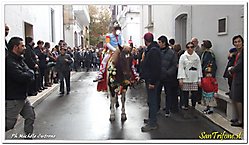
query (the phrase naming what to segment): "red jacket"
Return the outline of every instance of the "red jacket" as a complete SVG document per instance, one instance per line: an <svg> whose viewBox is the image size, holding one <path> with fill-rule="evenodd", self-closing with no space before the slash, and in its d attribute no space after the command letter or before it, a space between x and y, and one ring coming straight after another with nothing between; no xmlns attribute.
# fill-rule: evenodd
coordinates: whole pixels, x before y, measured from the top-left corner
<svg viewBox="0 0 249 145"><path fill-rule="evenodd" d="M208 93L213 92L217 93L218 91L218 84L216 78L212 77L205 77L204 79L203 77L201 83L203 91L207 92Z"/></svg>

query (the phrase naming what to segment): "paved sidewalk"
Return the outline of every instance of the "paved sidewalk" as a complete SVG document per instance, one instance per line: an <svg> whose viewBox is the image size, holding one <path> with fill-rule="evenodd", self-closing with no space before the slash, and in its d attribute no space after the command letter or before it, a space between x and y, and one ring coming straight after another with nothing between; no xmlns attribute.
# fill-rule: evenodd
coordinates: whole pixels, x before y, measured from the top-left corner
<svg viewBox="0 0 249 145"><path fill-rule="evenodd" d="M38 105L45 99L54 91L59 87L59 82L58 84L54 84L50 87L47 87L49 88L44 90L40 93L39 93L35 96L29 96L28 98L32 106L36 107Z"/></svg>
<svg viewBox="0 0 249 145"><path fill-rule="evenodd" d="M210 114L205 114L201 111L205 109L205 106L201 105L202 104L197 104L196 106L196 110L203 114L205 117L214 123L231 133L236 135L242 132L242 137L244 133L244 129L243 129L240 127L234 127L230 125L232 123L229 120L218 113L214 111L214 113Z"/></svg>
<svg viewBox="0 0 249 145"><path fill-rule="evenodd" d="M214 123L218 125L229 132L236 135L242 132L242 137L245 130L239 127L233 127L230 125L231 123L228 119L214 111L214 113L212 114L206 114L202 113L202 110L206 109L204 108L206 107L200 104L197 104L196 106L196 110L200 112L201 114ZM38 96L30 96L29 99L31 103L34 107L41 103L44 99L45 99L54 91L59 87L59 84L54 84L52 85L54 86L50 87L37 95ZM75 72L72 72L71 77L75 74Z"/></svg>
<svg viewBox="0 0 249 145"><path fill-rule="evenodd" d="M36 107L38 105L45 99L54 91L59 87L59 83L55 84L54 83L51 87L47 87L49 88L44 90L40 93L39 93L35 96L29 96L28 98L32 106ZM75 74L77 73L73 71L71 72L71 76L70 80L71 78L70 82L74 76L74 74Z"/></svg>

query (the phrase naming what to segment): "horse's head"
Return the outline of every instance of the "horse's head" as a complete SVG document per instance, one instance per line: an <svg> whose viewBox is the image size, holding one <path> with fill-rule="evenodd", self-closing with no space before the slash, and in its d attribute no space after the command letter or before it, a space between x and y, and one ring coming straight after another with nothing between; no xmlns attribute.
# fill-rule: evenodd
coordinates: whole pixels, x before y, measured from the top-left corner
<svg viewBox="0 0 249 145"><path fill-rule="evenodd" d="M115 78L117 82L121 83L125 80L129 80L131 78L132 74L131 69L132 61L131 48L129 46L125 46L121 47L119 44L119 49L118 54L116 50L112 57L114 57L113 60L115 60L114 67L115 67L117 71L116 76Z"/></svg>
<svg viewBox="0 0 249 145"><path fill-rule="evenodd" d="M119 47L120 52L129 53L131 53L132 48L130 46L124 45L123 47L118 44L118 49Z"/></svg>
<svg viewBox="0 0 249 145"><path fill-rule="evenodd" d="M133 60L131 53L131 47L129 46L124 46L122 51L120 52L120 56L119 63L118 63L120 66L120 68L122 71L123 76L125 80L129 80L131 78L132 74L131 68L132 62L132 58Z"/></svg>

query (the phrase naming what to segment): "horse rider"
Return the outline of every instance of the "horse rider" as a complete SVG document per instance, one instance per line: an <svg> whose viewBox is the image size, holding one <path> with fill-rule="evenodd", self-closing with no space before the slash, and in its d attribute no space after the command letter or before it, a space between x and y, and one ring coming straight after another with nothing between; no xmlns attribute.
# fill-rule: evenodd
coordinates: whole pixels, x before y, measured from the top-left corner
<svg viewBox="0 0 249 145"><path fill-rule="evenodd" d="M104 77L103 75L106 70L107 63L112 54L116 51L121 51L118 49L118 45L122 46L123 44L123 39L121 35L121 27L117 21L113 22L112 33L106 35L106 45L108 50L103 59L101 62L101 63L97 78L92 82L100 82Z"/></svg>

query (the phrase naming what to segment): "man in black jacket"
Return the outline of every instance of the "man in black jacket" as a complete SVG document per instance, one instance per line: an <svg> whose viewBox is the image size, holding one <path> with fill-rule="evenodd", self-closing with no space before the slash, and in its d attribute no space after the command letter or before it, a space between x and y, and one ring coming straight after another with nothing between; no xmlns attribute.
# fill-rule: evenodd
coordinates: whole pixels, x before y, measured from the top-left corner
<svg viewBox="0 0 249 145"><path fill-rule="evenodd" d="M87 47L85 54L84 53L85 57L84 55L85 59L86 67L86 69L87 67L86 72L88 72L91 66L93 56L91 50L90 51Z"/></svg>
<svg viewBox="0 0 249 145"><path fill-rule="evenodd" d="M25 120L24 126L24 130L27 136L33 133L33 126L35 118L35 115L34 110L29 101L27 98L27 89L28 85L34 78L34 72L24 63L23 58L21 55L24 53L25 47L24 42L23 44L23 39L18 37L12 37L9 42L8 45L8 55L5 62L6 64L6 82L5 87L6 85L5 92L6 90L5 99L5 131L7 131L14 128L15 125L19 114L22 115Z"/></svg>
<svg viewBox="0 0 249 145"><path fill-rule="evenodd" d="M37 57L35 53L33 48L34 46L33 38L31 37L26 37L25 41L26 43L26 49L24 55L25 60L24 60L28 67L34 71L34 72L38 71L39 65L38 67L38 62L36 61L36 57ZM36 81L39 81L37 77L36 76L35 80L30 83L28 89L28 95L31 96L36 96L37 94Z"/></svg>
<svg viewBox="0 0 249 145"><path fill-rule="evenodd" d="M176 107L178 106L177 99L177 84L178 86L177 79L177 57L175 53L172 49L169 48L168 40L167 37L166 37L162 35L158 38L158 42L159 46L161 49L161 61L162 59L161 68L160 81L157 94L158 96L158 105L160 106L161 101L161 97L162 87L164 87L165 95L166 93L165 100L165 116L168 117L170 116L170 112L175 111L177 111L178 108Z"/></svg>
<svg viewBox="0 0 249 145"><path fill-rule="evenodd" d="M60 94L63 95L64 93L64 78L66 82L66 86L67 94L71 93L70 92L70 74L71 70L70 65L73 61L69 54L66 54L66 47L65 49L63 45L60 50L61 52L62 53L58 56L56 64L56 69L59 75L60 83Z"/></svg>
<svg viewBox="0 0 249 145"><path fill-rule="evenodd" d="M47 89L47 88L44 83L45 79L45 72L47 68L47 63L46 59L47 57L45 48L43 46L44 42L40 40L37 43L38 46L35 49L34 47L34 51L38 57L39 61L38 66L39 64L39 88L42 90Z"/></svg>
<svg viewBox="0 0 249 145"><path fill-rule="evenodd" d="M158 128L157 124L157 120L156 116L158 108L157 97L157 88L159 84L161 67L161 59L160 50L157 43L153 41L154 38L152 33L146 33L144 36L145 46L146 44L147 48L145 51L145 56L143 61L142 77L145 80L148 98L149 114L149 119L145 119L144 122L147 123L149 123L141 128L142 132L145 132L156 129Z"/></svg>

